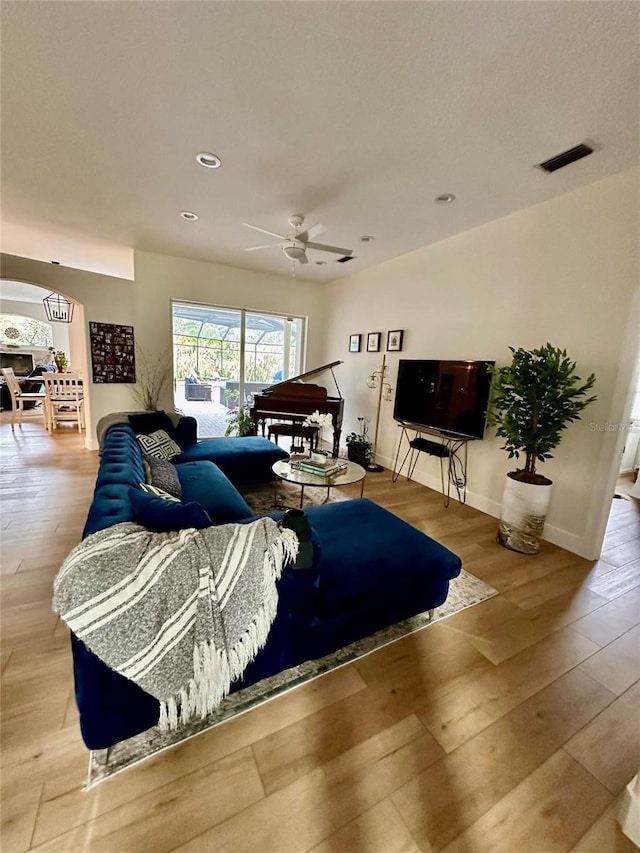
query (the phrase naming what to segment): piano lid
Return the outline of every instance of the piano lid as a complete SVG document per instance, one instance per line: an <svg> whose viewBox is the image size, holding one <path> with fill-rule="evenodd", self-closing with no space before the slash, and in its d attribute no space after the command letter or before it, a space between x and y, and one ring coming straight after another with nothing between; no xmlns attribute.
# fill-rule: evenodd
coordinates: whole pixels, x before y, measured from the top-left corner
<svg viewBox="0 0 640 853"><path fill-rule="evenodd" d="M338 392L338 397L342 396L332 368L344 362L337 360L332 362L311 370L304 373L279 382L267 387L263 388L261 393L270 394L276 389L281 386L297 382L301 382L318 375L327 370L330 370Z"/></svg>

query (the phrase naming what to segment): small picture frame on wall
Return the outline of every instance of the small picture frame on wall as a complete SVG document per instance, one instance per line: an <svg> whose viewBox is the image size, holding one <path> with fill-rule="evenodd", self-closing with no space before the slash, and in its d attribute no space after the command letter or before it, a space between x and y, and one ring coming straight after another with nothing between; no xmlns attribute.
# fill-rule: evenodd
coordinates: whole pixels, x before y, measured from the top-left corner
<svg viewBox="0 0 640 853"><path fill-rule="evenodd" d="M367 343L366 348L367 352L379 352L380 348L381 332L372 332L367 334Z"/></svg>
<svg viewBox="0 0 640 853"><path fill-rule="evenodd" d="M403 334L403 330L394 330L388 332L387 337L387 345L386 347L387 351L396 351L398 352L402 350Z"/></svg>
<svg viewBox="0 0 640 853"><path fill-rule="evenodd" d="M361 345L361 334L352 334L349 338L349 352L355 353L360 351Z"/></svg>

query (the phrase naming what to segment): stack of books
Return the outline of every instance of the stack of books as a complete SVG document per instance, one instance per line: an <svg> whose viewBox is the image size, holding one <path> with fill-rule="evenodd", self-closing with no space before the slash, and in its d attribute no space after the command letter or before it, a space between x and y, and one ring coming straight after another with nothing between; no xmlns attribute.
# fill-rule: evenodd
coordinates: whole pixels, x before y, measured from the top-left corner
<svg viewBox="0 0 640 853"><path fill-rule="evenodd" d="M307 458L296 461L291 466L305 472L327 477L346 471L348 466L346 462L339 460L333 460L325 464L318 464Z"/></svg>

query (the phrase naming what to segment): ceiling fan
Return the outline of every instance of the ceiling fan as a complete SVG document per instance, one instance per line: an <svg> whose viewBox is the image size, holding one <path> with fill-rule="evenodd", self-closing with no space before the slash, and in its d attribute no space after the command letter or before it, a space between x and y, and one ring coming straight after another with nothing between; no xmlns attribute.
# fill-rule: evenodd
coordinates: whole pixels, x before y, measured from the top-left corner
<svg viewBox="0 0 640 853"><path fill-rule="evenodd" d="M320 234L325 230L323 225L317 224L308 228L303 227L304 218L299 214L295 214L289 217L289 224L292 230L283 235L248 223L242 223L247 227L276 238L282 242L245 248L245 251L252 251L276 247L280 247L287 258L293 261L297 261L302 264L307 264L309 261L306 253L307 249L328 252L340 255L347 259L351 259L353 250L312 242L312 238Z"/></svg>

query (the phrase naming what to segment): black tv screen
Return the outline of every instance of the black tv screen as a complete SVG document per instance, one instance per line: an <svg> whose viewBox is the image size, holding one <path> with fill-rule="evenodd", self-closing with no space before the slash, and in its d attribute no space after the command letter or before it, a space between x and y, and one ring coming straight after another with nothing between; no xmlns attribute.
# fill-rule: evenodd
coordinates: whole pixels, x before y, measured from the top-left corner
<svg viewBox="0 0 640 853"><path fill-rule="evenodd" d="M0 368L12 368L16 376L27 377L34 371L34 363L33 356L29 354L6 352L0 352Z"/></svg>
<svg viewBox="0 0 640 853"><path fill-rule="evenodd" d="M400 360L395 393L394 418L400 422L410 424L436 432L466 438L483 439L491 380L487 366L495 363L483 361Z"/></svg>

